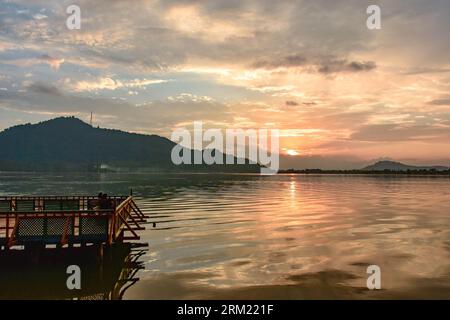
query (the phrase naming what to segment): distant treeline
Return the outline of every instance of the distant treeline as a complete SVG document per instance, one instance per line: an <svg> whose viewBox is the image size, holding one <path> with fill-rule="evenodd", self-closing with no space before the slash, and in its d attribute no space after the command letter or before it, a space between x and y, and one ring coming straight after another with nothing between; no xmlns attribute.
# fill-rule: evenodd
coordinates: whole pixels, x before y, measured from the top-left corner
<svg viewBox="0 0 450 320"><path fill-rule="evenodd" d="M383 170L359 170L355 169L351 170L333 170L311 169L305 169L301 170L291 169L281 170L277 173L282 174L369 174L373 175L382 174L407 175L450 175L450 170L423 169L413 170L410 169L406 170L391 170L387 169Z"/></svg>

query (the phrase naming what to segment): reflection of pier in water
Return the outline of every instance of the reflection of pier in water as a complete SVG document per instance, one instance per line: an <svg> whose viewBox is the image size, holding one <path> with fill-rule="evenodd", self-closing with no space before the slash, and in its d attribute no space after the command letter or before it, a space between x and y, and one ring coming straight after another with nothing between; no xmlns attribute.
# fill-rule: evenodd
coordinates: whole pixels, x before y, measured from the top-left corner
<svg viewBox="0 0 450 320"><path fill-rule="evenodd" d="M146 252L145 245L131 244L116 244L104 249L103 258L99 254L98 248L94 246L46 250L41 251L38 258L29 255L23 250L0 251L0 299L93 299L110 300L122 299L125 291L139 280L136 276L137 272L145 267L138 259ZM81 289L68 290L66 283L69 275L66 268L71 265L76 265L80 267L81 273Z"/></svg>

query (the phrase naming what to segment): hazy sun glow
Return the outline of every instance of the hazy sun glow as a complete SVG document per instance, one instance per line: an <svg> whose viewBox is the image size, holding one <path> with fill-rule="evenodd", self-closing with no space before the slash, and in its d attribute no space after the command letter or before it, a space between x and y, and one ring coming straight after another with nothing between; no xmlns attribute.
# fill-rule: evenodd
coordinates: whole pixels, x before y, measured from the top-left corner
<svg viewBox="0 0 450 320"><path fill-rule="evenodd" d="M299 152L295 150L290 149L286 151L286 155L287 154L290 156L295 156L299 155Z"/></svg>

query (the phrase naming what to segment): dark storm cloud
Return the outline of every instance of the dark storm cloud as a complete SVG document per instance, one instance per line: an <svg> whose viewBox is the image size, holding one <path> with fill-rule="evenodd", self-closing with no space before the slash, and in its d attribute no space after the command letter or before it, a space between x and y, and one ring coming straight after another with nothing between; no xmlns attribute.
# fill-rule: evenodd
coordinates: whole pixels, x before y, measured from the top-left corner
<svg viewBox="0 0 450 320"><path fill-rule="evenodd" d="M289 107L293 107L301 105L306 106L312 106L317 105L317 103L313 101L309 101L303 102L300 103L293 100L287 100L286 102L285 100L285 105Z"/></svg>
<svg viewBox="0 0 450 320"><path fill-rule="evenodd" d="M371 61L360 62L358 61L353 61L349 62L344 60L334 60L336 61L331 61L324 64L319 67L318 72L326 74L330 73L345 72L358 72L371 71L377 67L375 62Z"/></svg>
<svg viewBox="0 0 450 320"><path fill-rule="evenodd" d="M252 68L259 69L293 68L304 66L309 67L308 71L316 70L320 73L328 74L326 73L351 72L356 72L371 71L377 67L376 63L372 61L348 61L345 59L318 58L316 57L308 59L305 56L297 54L298 55L291 55L278 59L266 59L258 60L251 65ZM321 60L320 63L316 61Z"/></svg>
<svg viewBox="0 0 450 320"><path fill-rule="evenodd" d="M288 106L296 106L300 105L298 103L294 101L289 100L284 103Z"/></svg>
<svg viewBox="0 0 450 320"><path fill-rule="evenodd" d="M62 94L59 89L53 86L38 82L39 83L34 83L30 84L27 88L31 91L35 93L40 93L48 95L58 96L62 96Z"/></svg>

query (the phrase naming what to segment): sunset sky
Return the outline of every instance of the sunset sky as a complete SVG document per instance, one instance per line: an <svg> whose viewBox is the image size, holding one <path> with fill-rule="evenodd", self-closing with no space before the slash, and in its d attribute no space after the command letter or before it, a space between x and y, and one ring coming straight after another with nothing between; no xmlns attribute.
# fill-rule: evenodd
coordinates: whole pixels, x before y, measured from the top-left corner
<svg viewBox="0 0 450 320"><path fill-rule="evenodd" d="M379 158L389 158L414 164L450 164L450 0L393 0L389 1L341 0L309 0L297 1L247 0L198 1L190 0L147 0L43 1L1 0L0 5L0 129L27 122L36 122L63 115L74 115L88 122L92 110L95 125L142 133L153 133L168 137L176 127L190 127L193 121L204 121L206 128L274 128L282 130L281 145L285 167L345 168L361 165ZM366 9L371 3L381 6L382 30L368 30ZM72 4L80 5L82 21L81 30L68 30L66 7Z"/></svg>

